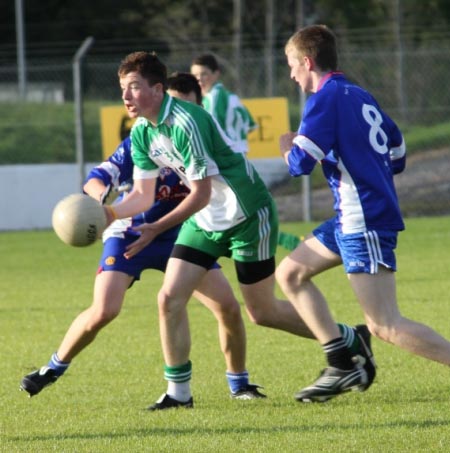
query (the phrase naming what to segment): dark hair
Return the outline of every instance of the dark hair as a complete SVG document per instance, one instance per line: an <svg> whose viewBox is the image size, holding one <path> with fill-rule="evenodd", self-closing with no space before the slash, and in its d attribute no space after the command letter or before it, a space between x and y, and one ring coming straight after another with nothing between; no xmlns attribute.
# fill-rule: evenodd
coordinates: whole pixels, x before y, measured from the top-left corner
<svg viewBox="0 0 450 453"><path fill-rule="evenodd" d="M219 65L216 58L211 54L204 54L199 56L192 60L191 65L198 65L207 67L212 71L214 72L220 70Z"/></svg>
<svg viewBox="0 0 450 453"><path fill-rule="evenodd" d="M202 101L202 97L201 88L196 77L189 73L183 72L174 72L168 77L167 81L168 89L172 89L181 93L186 94L193 92L195 93L196 99L197 104L201 105Z"/></svg>
<svg viewBox="0 0 450 453"><path fill-rule="evenodd" d="M167 87L167 68L159 59L155 52L138 51L127 55L122 61L119 67L118 72L119 77L122 77L131 72L138 72L143 78L147 80L150 86L161 83L166 91Z"/></svg>

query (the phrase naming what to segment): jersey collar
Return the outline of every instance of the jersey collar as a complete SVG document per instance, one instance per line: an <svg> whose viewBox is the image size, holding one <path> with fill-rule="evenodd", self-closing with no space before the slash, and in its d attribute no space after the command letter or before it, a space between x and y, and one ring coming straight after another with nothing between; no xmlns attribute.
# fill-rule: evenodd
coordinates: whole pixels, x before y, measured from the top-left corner
<svg viewBox="0 0 450 453"><path fill-rule="evenodd" d="M160 109L158 117L158 122L157 126L158 126L165 122L165 121L173 109L175 103L175 99L166 93L165 92L164 96Z"/></svg>
<svg viewBox="0 0 450 453"><path fill-rule="evenodd" d="M339 71L330 71L321 78L318 86L317 91L319 91L329 79L335 76L342 76L343 74L343 72Z"/></svg>

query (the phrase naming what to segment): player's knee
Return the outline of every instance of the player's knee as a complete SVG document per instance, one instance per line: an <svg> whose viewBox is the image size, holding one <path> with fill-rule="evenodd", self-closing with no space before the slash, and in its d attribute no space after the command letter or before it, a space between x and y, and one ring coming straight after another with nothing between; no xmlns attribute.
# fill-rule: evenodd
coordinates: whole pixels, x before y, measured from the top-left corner
<svg viewBox="0 0 450 453"><path fill-rule="evenodd" d="M395 322L389 323L390 324L378 323L370 320L367 322L367 326L372 336L373 336L381 340L393 344L397 343L395 339L398 333L398 329L397 328Z"/></svg>
<svg viewBox="0 0 450 453"><path fill-rule="evenodd" d="M93 311L91 315L87 324L87 330L92 331L97 331L104 327L116 318L120 312L120 310L113 309L109 308L105 308L101 310L97 310Z"/></svg>
<svg viewBox="0 0 450 453"><path fill-rule="evenodd" d="M167 311L170 303L170 299L167 294L162 288L159 292L157 298L159 310L161 312Z"/></svg>
<svg viewBox="0 0 450 453"><path fill-rule="evenodd" d="M220 308L215 314L216 318L220 318L229 322L234 322L240 318L241 318L241 309L238 301L234 298L228 298L221 301Z"/></svg>
<svg viewBox="0 0 450 453"><path fill-rule="evenodd" d="M167 291L162 287L158 294L158 305L160 314L163 315L167 314L167 313L176 311L181 304L178 303L178 299L173 295Z"/></svg>
<svg viewBox="0 0 450 453"><path fill-rule="evenodd" d="M255 305L253 306L247 306L246 308L248 316L251 322L259 326L269 327L273 327L273 319L270 312L264 309L262 306Z"/></svg>
<svg viewBox="0 0 450 453"><path fill-rule="evenodd" d="M301 286L305 282L309 280L309 274L305 266L298 264L295 266L293 266L291 261L284 259L277 268L275 274L276 279L281 288L285 292L289 292L295 290Z"/></svg>
<svg viewBox="0 0 450 453"><path fill-rule="evenodd" d="M252 323L258 325L263 325L263 322L264 320L260 313L256 312L258 311L249 310L250 309L247 310L248 316L249 318Z"/></svg>
<svg viewBox="0 0 450 453"><path fill-rule="evenodd" d="M390 329L386 326L380 325L372 323L371 323L369 328L369 324L367 324L369 330L372 336L377 338L383 341L390 342L390 336L391 338Z"/></svg>

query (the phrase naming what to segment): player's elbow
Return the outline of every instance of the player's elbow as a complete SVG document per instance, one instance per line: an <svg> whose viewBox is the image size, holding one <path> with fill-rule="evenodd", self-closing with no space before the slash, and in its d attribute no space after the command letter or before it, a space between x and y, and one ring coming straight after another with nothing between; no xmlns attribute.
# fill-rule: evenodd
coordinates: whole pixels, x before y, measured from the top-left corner
<svg viewBox="0 0 450 453"><path fill-rule="evenodd" d="M393 173L394 175L402 173L405 169L406 165L406 159L400 159L402 160L395 161L392 163L392 167Z"/></svg>
<svg viewBox="0 0 450 453"><path fill-rule="evenodd" d="M296 153L290 152L287 160L289 172L294 177L305 175L310 175L312 172L316 164L316 160L312 158L304 152L300 153Z"/></svg>

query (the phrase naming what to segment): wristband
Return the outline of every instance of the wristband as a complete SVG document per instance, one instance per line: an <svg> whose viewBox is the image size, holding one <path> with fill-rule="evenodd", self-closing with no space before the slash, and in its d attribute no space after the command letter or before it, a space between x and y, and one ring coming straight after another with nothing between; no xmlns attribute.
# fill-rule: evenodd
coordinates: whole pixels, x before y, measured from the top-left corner
<svg viewBox="0 0 450 453"><path fill-rule="evenodd" d="M111 214L114 220L117 220L118 218L118 216L116 212L112 206L105 206Z"/></svg>

